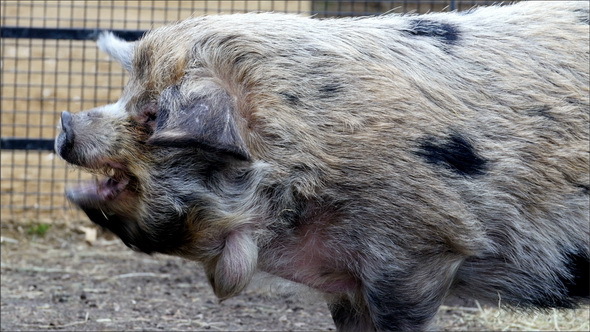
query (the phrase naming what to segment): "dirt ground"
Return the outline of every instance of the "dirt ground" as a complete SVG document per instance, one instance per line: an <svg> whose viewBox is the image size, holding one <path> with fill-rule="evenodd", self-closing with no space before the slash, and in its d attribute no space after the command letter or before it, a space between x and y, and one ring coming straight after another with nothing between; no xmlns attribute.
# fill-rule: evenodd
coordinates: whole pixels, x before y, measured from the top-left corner
<svg viewBox="0 0 590 332"><path fill-rule="evenodd" d="M328 311L324 303L305 303L283 296L271 296L264 290L248 290L240 296L220 303L213 294L200 267L195 263L168 256L150 256L132 252L117 239L100 238L91 245L85 242L82 234L51 231L43 238L32 236L23 231L4 229L1 254L1 329L5 331L26 330L166 330L224 330L240 331L335 330Z"/></svg>
<svg viewBox="0 0 590 332"><path fill-rule="evenodd" d="M152 330L176 331L331 331L335 330L326 305L316 296L277 295L264 279L237 297L219 303L210 289L201 267L194 263L178 258L159 255L153 256L132 252L117 239L103 233L90 243L85 240L85 234L75 228L52 226L42 237L30 227L3 222L1 248L1 331L67 330L78 331ZM588 330L590 310L586 309L564 313L553 312L545 315L523 316L519 314L507 314L492 308L474 307L456 299L442 307L435 322L436 328L444 331L457 330L471 331L502 330Z"/></svg>

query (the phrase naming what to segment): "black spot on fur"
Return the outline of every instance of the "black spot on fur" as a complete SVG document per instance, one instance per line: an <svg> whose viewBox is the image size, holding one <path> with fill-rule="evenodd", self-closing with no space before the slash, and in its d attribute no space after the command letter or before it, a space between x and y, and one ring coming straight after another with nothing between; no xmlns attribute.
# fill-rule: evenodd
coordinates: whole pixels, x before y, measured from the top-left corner
<svg viewBox="0 0 590 332"><path fill-rule="evenodd" d="M299 97L291 93L287 92L281 92L280 94L285 101L290 104L294 106L300 106L302 103Z"/></svg>
<svg viewBox="0 0 590 332"><path fill-rule="evenodd" d="M485 173L487 166L487 161L478 155L469 141L459 134L454 133L449 137L443 140L433 137L429 137L423 141L417 154L424 158L427 162L439 166L443 166L462 176L477 176Z"/></svg>
<svg viewBox="0 0 590 332"><path fill-rule="evenodd" d="M556 120L554 116L549 112L550 108L547 106L542 106L528 110L527 114L531 116L540 116L549 120L555 121Z"/></svg>
<svg viewBox="0 0 590 332"><path fill-rule="evenodd" d="M525 296L519 300L516 306L527 308L527 307L540 308L559 308L572 309L577 307L580 298L584 298L588 299L590 296L590 266L589 257L581 252L569 252L565 255L566 261L566 267L570 275L566 276L561 276L560 281L563 288L547 285L540 284L536 285L537 289L530 289L527 296Z"/></svg>
<svg viewBox="0 0 590 332"><path fill-rule="evenodd" d="M590 25L590 12L587 10L582 9L578 9L573 11L579 14L580 20L583 24Z"/></svg>
<svg viewBox="0 0 590 332"><path fill-rule="evenodd" d="M337 83L329 83L324 85L319 88L319 92L321 97L333 97L344 90L343 86Z"/></svg>
<svg viewBox="0 0 590 332"><path fill-rule="evenodd" d="M571 253L567 255L568 260L567 267L573 277L570 279L566 279L562 280L567 290L567 295L573 297L590 297L590 262L588 257L579 253Z"/></svg>
<svg viewBox="0 0 590 332"><path fill-rule="evenodd" d="M410 25L408 30L405 31L414 36L419 36L434 37L442 41L447 44L454 44L458 41L460 33L456 26L452 25L453 24L439 22L428 20L415 19L410 21Z"/></svg>
<svg viewBox="0 0 590 332"><path fill-rule="evenodd" d="M575 186L581 189L582 193L586 195L590 195L590 187L589 185L581 184L576 184Z"/></svg>
<svg viewBox="0 0 590 332"><path fill-rule="evenodd" d="M568 103L573 105L574 106L587 106L588 104L581 100L577 98L569 97L564 98L564 100Z"/></svg>

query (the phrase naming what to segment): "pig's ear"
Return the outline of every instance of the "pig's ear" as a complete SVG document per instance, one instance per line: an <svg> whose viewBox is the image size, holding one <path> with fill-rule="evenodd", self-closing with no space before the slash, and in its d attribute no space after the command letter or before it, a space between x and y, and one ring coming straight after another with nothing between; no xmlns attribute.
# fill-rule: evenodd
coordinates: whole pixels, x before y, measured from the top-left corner
<svg viewBox="0 0 590 332"><path fill-rule="evenodd" d="M161 94L156 119L156 124L153 135L148 139L147 144L178 148L195 147L215 153L226 155L242 160L250 160L250 155L240 133L231 97L224 91L220 89L215 89L197 97L191 97L184 101L178 87L174 86L167 89Z"/></svg>
<svg viewBox="0 0 590 332"><path fill-rule="evenodd" d="M111 32L104 31L100 34L97 40L97 44L100 50L108 54L111 58L120 63L123 68L130 72L132 68L132 62L135 46L135 42L128 42L122 39L117 37Z"/></svg>

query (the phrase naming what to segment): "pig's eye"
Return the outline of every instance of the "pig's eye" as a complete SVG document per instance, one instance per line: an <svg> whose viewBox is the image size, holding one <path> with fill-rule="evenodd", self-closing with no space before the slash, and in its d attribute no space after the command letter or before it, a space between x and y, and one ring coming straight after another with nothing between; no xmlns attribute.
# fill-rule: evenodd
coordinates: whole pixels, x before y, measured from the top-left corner
<svg viewBox="0 0 590 332"><path fill-rule="evenodd" d="M140 110L139 115L136 120L140 124L144 126L151 131L155 130L157 115L157 104L153 101L142 106Z"/></svg>
<svg viewBox="0 0 590 332"><path fill-rule="evenodd" d="M145 122L151 126L153 127L155 124L156 119L156 115L155 112L149 112L151 113L147 113L146 120Z"/></svg>

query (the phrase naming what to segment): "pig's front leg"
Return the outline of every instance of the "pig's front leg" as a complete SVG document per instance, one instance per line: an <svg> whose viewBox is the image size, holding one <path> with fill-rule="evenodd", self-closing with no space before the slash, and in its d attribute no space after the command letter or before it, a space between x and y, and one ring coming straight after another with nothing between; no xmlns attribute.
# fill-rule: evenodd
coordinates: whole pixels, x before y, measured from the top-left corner
<svg viewBox="0 0 590 332"><path fill-rule="evenodd" d="M374 331L375 327L369 314L368 309L363 300L361 304L354 305L348 297L349 296L341 296L343 297L338 297L328 300L328 304L333 320L338 331Z"/></svg>

